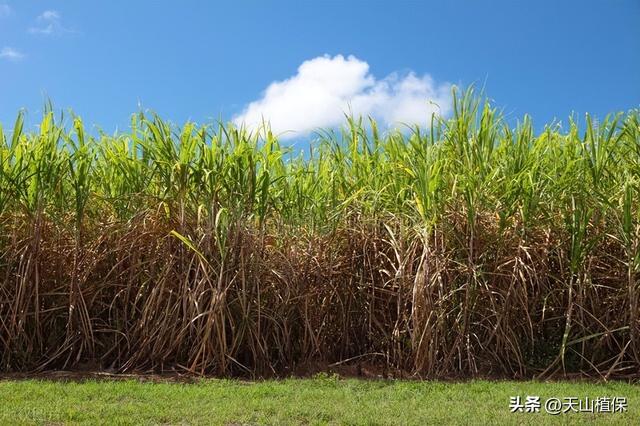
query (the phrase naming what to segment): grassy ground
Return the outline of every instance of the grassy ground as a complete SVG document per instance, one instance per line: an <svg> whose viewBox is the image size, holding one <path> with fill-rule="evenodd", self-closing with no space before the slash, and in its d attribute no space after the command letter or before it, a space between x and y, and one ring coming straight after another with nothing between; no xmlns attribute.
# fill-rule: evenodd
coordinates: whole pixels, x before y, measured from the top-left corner
<svg viewBox="0 0 640 426"><path fill-rule="evenodd" d="M45 424L70 423L151 424L326 424L542 424L569 423L640 424L640 386L621 383L592 384L582 383L495 382L479 381L464 383L401 381L367 381L326 377L317 377L312 379L291 379L279 381L249 382L221 380L204 380L195 384L161 382L119 381L97 381L73 382L29 380L21 381L8 380L0 381L0 423ZM627 412L602 414L576 413L551 416L542 409L540 413L511 413L509 407L510 396L539 395L544 402L547 398L621 396L628 398Z"/></svg>

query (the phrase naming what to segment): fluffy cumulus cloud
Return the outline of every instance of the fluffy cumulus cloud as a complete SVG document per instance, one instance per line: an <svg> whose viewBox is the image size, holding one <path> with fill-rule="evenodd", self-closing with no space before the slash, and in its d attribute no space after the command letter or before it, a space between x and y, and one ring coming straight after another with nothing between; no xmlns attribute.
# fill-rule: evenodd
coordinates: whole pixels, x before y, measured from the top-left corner
<svg viewBox="0 0 640 426"><path fill-rule="evenodd" d="M21 52L13 48L9 47L3 47L0 51L0 59L16 62L21 60L24 59L25 55Z"/></svg>
<svg viewBox="0 0 640 426"><path fill-rule="evenodd" d="M334 127L343 123L345 113L357 116L371 116L389 126L398 126L402 124L419 124L424 126L428 124L432 113L446 115L451 110L450 83L437 83L428 75L419 76L412 72L404 74L395 73L378 80L371 74L367 63L352 56L344 57L340 55L332 57L326 55L303 62L299 67L297 74L285 80L271 83L263 94L261 98L248 104L233 120L238 125L245 125L251 129L256 129L265 121L269 122L272 130L285 138L299 136L320 128Z"/></svg>

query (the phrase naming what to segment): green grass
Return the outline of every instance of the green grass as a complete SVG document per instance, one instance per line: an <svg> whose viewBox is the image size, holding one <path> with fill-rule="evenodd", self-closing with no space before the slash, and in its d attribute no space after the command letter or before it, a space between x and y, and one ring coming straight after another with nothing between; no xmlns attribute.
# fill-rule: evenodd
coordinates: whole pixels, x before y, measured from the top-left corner
<svg viewBox="0 0 640 426"><path fill-rule="evenodd" d="M337 424L535 424L570 423L638 424L640 420L640 386L623 383L519 382L476 381L465 383L418 381L368 381L327 377L311 379L291 379L279 381L246 382L226 380L203 380L195 384L128 381L100 381L70 382L30 380L0 382L0 422L36 423L141 424ZM624 413L593 414L577 413L554 416L544 413L509 413L509 398L516 395L540 395L543 400L549 397L576 397L625 396L628 400L628 410Z"/></svg>

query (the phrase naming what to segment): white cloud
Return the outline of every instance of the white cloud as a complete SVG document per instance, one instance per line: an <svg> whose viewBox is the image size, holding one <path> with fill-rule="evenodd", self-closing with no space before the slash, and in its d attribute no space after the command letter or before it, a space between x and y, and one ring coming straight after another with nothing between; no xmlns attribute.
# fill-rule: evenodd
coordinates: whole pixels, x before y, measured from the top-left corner
<svg viewBox="0 0 640 426"><path fill-rule="evenodd" d="M42 20L47 21L59 20L60 19L60 15L57 11L53 10L47 10L41 14L39 18Z"/></svg>
<svg viewBox="0 0 640 426"><path fill-rule="evenodd" d="M30 27L28 31L33 34L50 35L72 32L62 25L62 18L59 12L52 10L46 10L36 18L36 26Z"/></svg>
<svg viewBox="0 0 640 426"><path fill-rule="evenodd" d="M11 15L12 11L11 7L7 4L0 4L0 18L7 17Z"/></svg>
<svg viewBox="0 0 640 426"><path fill-rule="evenodd" d="M19 51L13 48L9 47L3 47L0 51L0 59L3 59L15 62L19 61L25 58L25 55Z"/></svg>
<svg viewBox="0 0 640 426"><path fill-rule="evenodd" d="M451 109L450 83L438 84L428 75L419 76L412 72L401 75L394 73L382 79L377 79L371 74L367 63L352 56L346 58L341 55L333 57L326 55L303 62L298 69L297 74L285 80L271 83L263 94L261 98L248 104L242 112L232 119L238 125L244 124L252 130L260 126L263 120L268 121L273 131L285 138L299 136L320 128L334 127L344 122L344 114L349 112L356 116L371 116L389 126L394 126L402 123L428 125L432 113L447 115Z"/></svg>

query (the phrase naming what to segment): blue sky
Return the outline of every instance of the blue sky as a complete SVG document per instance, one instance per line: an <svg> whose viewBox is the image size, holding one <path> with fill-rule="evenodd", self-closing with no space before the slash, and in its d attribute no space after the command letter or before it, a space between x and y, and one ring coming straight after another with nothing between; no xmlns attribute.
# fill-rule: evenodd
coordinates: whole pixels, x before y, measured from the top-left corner
<svg viewBox="0 0 640 426"><path fill-rule="evenodd" d="M411 120L436 108L422 98L434 99L440 111L447 112L447 91L451 84L484 86L488 96L514 120L528 112L538 125L576 113L580 116L587 111L601 117L610 112L640 107L640 0L587 1L316 1L265 2L253 1L214 2L196 1L52 1L0 0L0 122L9 128L19 108L27 108L30 123L37 122L46 96L58 110L71 108L91 124L97 124L108 132L128 126L128 117L142 105L175 122L254 119L259 116L274 115L279 130L331 125L345 105L388 122Z"/></svg>

